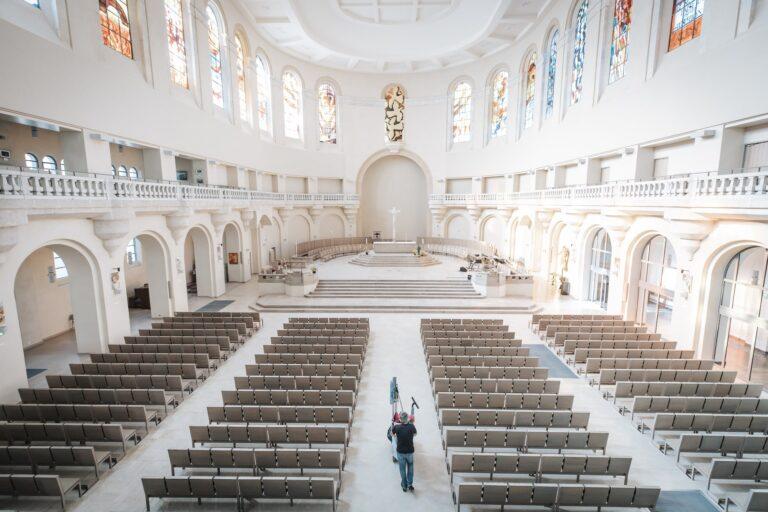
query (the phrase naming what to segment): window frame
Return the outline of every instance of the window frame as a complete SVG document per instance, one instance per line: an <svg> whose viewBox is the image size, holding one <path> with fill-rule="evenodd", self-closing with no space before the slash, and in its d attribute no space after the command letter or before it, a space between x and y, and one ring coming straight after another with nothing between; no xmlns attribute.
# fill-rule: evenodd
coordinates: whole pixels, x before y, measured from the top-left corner
<svg viewBox="0 0 768 512"><path fill-rule="evenodd" d="M449 90L448 105L449 118L448 129L449 147L461 147L472 143L473 137L472 115L474 110L473 106L474 96L474 86L471 80L467 77L461 77L456 79ZM458 138L455 131L457 124L457 117L460 122L466 121L466 135ZM468 94L464 94L460 97L456 95L461 87L468 89ZM463 104L458 111L456 110L457 104L457 100ZM461 113L463 110L466 114L466 116ZM466 98L463 102L460 98Z"/></svg>
<svg viewBox="0 0 768 512"><path fill-rule="evenodd" d="M303 80L298 71L292 68L286 68L281 75L281 90L283 114L283 137L288 140L300 143L304 142L305 138L303 94L304 88ZM296 102L295 109L285 109L288 104L288 100L286 96L287 86L286 78L292 75L295 79L295 84L298 88L294 91L296 98ZM296 126L297 130L296 136L288 134L288 114L290 110L295 110L295 114L297 122Z"/></svg>
<svg viewBox="0 0 768 512"><path fill-rule="evenodd" d="M318 134L317 141L322 146L338 146L339 142L339 99L338 86L333 82L328 79L322 79L317 85L315 89L317 102L317 121ZM331 90L334 99L333 110L333 138L328 140L322 140L322 136L324 131L323 126L323 118L320 107L322 95L321 91L324 87Z"/></svg>

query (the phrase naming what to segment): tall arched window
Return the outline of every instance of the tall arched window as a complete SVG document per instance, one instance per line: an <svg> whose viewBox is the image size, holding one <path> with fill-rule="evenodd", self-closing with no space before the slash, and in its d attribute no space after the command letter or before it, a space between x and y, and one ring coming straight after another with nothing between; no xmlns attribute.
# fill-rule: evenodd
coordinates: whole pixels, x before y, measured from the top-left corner
<svg viewBox="0 0 768 512"><path fill-rule="evenodd" d="M39 167L39 161L36 155L35 155L31 153L26 153L25 156L25 167L29 169L38 169Z"/></svg>
<svg viewBox="0 0 768 512"><path fill-rule="evenodd" d="M49 172L55 174L57 170L57 162L51 155L47 155L42 158L42 166L44 170Z"/></svg>
<svg viewBox="0 0 768 512"><path fill-rule="evenodd" d="M720 362L726 369L736 371L739 378L745 381L757 381L768 385L768 314L768 250L763 247L754 246L743 250L731 258L723 275L722 290L718 312L719 318L713 359Z"/></svg>
<svg viewBox="0 0 768 512"><path fill-rule="evenodd" d="M636 314L636 322L649 326L649 330L661 333L663 337L668 337L672 332L672 317L675 294L679 279L679 271L676 265L676 254L670 241L662 235L655 235L645 246L642 253L638 286L638 298Z"/></svg>
<svg viewBox="0 0 768 512"><path fill-rule="evenodd" d="M211 77L212 99L214 105L224 108L224 87L223 83L222 44L225 37L225 32L223 29L220 15L217 8L210 2L206 8L206 13L208 33L208 41L210 65Z"/></svg>
<svg viewBox="0 0 768 512"><path fill-rule="evenodd" d="M118 167L117 172L118 177L127 177L128 175L127 168L124 166L122 165Z"/></svg>
<svg viewBox="0 0 768 512"><path fill-rule="evenodd" d="M503 136L506 134L508 119L508 105L509 101L508 80L508 72L504 70L500 70L494 77L492 83L491 112L491 128L490 133L492 138Z"/></svg>
<svg viewBox="0 0 768 512"><path fill-rule="evenodd" d="M578 9L574 23L574 39L572 69L570 92L570 104L575 105L580 101L583 88L583 72L585 55L588 9L588 0L583 0Z"/></svg>
<svg viewBox="0 0 768 512"><path fill-rule="evenodd" d="M269 69L262 57L258 55L255 58L257 97L258 125L260 129L270 134L272 133L272 116L271 93L271 78Z"/></svg>
<svg viewBox="0 0 768 512"><path fill-rule="evenodd" d="M559 32L558 29L554 30L550 39L547 55L547 70L546 87L545 96L546 94L545 104L544 117L549 118L552 114L554 110L555 88L557 64L557 53Z"/></svg>
<svg viewBox="0 0 768 512"><path fill-rule="evenodd" d="M609 72L609 83L612 83L624 76L625 72L625 67L628 57L628 33L631 21L631 16L632 0L615 0L615 6L612 31Z"/></svg>
<svg viewBox="0 0 768 512"><path fill-rule="evenodd" d="M132 44L128 8L126 0L99 0L99 12L102 35L104 45L108 46L121 53L128 58L132 58Z"/></svg>
<svg viewBox="0 0 768 512"><path fill-rule="evenodd" d="M139 174L138 170L134 167L130 167L128 171L128 177L133 180L138 180L139 178Z"/></svg>
<svg viewBox="0 0 768 512"><path fill-rule="evenodd" d="M168 46L169 50L171 82L175 84L188 89L188 80L186 52L182 0L165 0L165 6Z"/></svg>
<svg viewBox="0 0 768 512"><path fill-rule="evenodd" d="M513 260L521 272L525 271L530 264L531 248L531 221L526 217L517 220L514 230Z"/></svg>
<svg viewBox="0 0 768 512"><path fill-rule="evenodd" d="M319 132L319 142L334 144L337 142L337 99L335 90L331 84L327 83L323 83L318 88L318 110Z"/></svg>
<svg viewBox="0 0 768 512"><path fill-rule="evenodd" d="M705 0L674 0L668 50L671 51L691 40L700 36L702 32L703 12Z"/></svg>
<svg viewBox="0 0 768 512"><path fill-rule="evenodd" d="M535 100L536 63L536 54L534 53L530 55L530 56L526 64L525 71L525 84L523 102L523 111L522 128L526 129L533 125L534 108Z"/></svg>
<svg viewBox="0 0 768 512"><path fill-rule="evenodd" d="M471 138L471 115L472 87L466 81L461 81L456 86L453 93L452 114L452 139L454 143L468 142Z"/></svg>
<svg viewBox="0 0 768 512"><path fill-rule="evenodd" d="M612 252L612 248L609 236L604 229L600 229L595 235L592 242L591 255L589 269L589 300L599 303L604 310L607 306Z"/></svg>
<svg viewBox="0 0 768 512"><path fill-rule="evenodd" d="M243 43L240 36L236 34L235 39L235 59L236 63L235 67L236 71L237 88L238 94L238 101L240 117L243 121L250 122L250 110L248 101L248 97L246 85L245 68L245 51Z"/></svg>
<svg viewBox="0 0 768 512"><path fill-rule="evenodd" d="M284 135L289 138L302 139L302 85L299 77L294 71L285 71L283 74L283 102L284 124Z"/></svg>
<svg viewBox="0 0 768 512"><path fill-rule="evenodd" d="M390 142L400 142L403 138L404 126L405 90L399 84L393 84L386 89L385 94L385 124L387 140Z"/></svg>

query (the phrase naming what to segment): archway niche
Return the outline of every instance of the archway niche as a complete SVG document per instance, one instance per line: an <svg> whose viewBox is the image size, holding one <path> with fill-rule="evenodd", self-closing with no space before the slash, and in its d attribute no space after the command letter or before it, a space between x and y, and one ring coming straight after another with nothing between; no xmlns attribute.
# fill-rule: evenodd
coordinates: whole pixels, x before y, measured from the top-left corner
<svg viewBox="0 0 768 512"><path fill-rule="evenodd" d="M169 278L169 263L166 249L162 241L153 235L147 234L141 234L128 241L124 260L125 270L125 283L129 306L133 310L149 310L152 317L172 316L174 309L170 295ZM132 311L132 317L137 316Z"/></svg>
<svg viewBox="0 0 768 512"><path fill-rule="evenodd" d="M285 258L293 257L296 253L296 248L298 243L309 241L311 236L310 225L307 219L300 215L293 215L286 220L284 224L284 236L282 253Z"/></svg>
<svg viewBox="0 0 768 512"><path fill-rule="evenodd" d="M343 220L338 215L332 214L328 214L321 216L318 220L318 239L341 238L345 236L345 228Z"/></svg>
<svg viewBox="0 0 768 512"><path fill-rule="evenodd" d="M397 216L396 237L400 240L414 240L418 237L429 236L429 219L427 179L424 170L412 159L398 155L387 155L373 162L364 172L360 186L361 192L359 222L361 235L370 236L378 230L383 238L392 238L392 216L389 212L393 206L401 211Z"/></svg>
<svg viewBox="0 0 768 512"><path fill-rule="evenodd" d="M104 327L102 302L103 298L98 271L92 258L74 246L62 244L50 244L34 251L23 261L16 274L14 281L14 291L20 336L27 368L59 372L66 371L68 362L80 361L78 354L103 352L106 345L106 336Z"/></svg>
<svg viewBox="0 0 768 512"><path fill-rule="evenodd" d="M464 239L468 240L472 239L470 223L463 215L457 215L451 218L450 218L446 226L445 232L447 238L458 239Z"/></svg>
<svg viewBox="0 0 768 512"><path fill-rule="evenodd" d="M532 224L528 217L522 217L515 223L513 228L514 232L513 257L512 259L520 264L523 268L527 269L531 264Z"/></svg>
<svg viewBox="0 0 768 512"><path fill-rule="evenodd" d="M225 282L246 282L248 278L245 271L245 264L243 260L243 256L242 244L240 234L235 224L230 223L226 225L223 234L223 248L224 252L223 259Z"/></svg>
<svg viewBox="0 0 768 512"><path fill-rule="evenodd" d="M503 222L499 217L491 216L484 222L482 233L482 241L491 245L497 249L502 256L507 254L508 250L504 238L504 233L505 227Z"/></svg>
<svg viewBox="0 0 768 512"><path fill-rule="evenodd" d="M185 240L184 250L185 275L187 286L187 290L189 294L205 297L214 297L213 253L211 240L207 232L199 227L193 227L189 231Z"/></svg>
<svg viewBox="0 0 768 512"><path fill-rule="evenodd" d="M258 245L254 250L254 254L258 254L259 260L259 270L263 272L268 268L274 266L277 261L281 258L280 228L276 220L265 215L260 218L258 225L259 235L252 238Z"/></svg>

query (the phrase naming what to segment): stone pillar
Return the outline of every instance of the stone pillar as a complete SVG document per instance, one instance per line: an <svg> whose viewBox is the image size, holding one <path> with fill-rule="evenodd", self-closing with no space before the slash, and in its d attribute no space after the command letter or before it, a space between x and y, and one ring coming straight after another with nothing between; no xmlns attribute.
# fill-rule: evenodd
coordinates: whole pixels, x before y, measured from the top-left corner
<svg viewBox="0 0 768 512"><path fill-rule="evenodd" d="M472 194L478 195L483 193L483 178L478 176L476 176L472 178Z"/></svg>
<svg viewBox="0 0 768 512"><path fill-rule="evenodd" d="M347 230L346 237L363 236L367 236L367 234L359 234L357 227L357 219L359 207L355 206L343 206L343 212L347 220Z"/></svg>
<svg viewBox="0 0 768 512"><path fill-rule="evenodd" d="M311 176L313 177L307 177L307 193L313 194L318 193L318 179L319 178Z"/></svg>
<svg viewBox="0 0 768 512"><path fill-rule="evenodd" d="M476 205L468 205L467 210L469 215L472 220L472 224L470 227L472 235L473 240L480 240L479 225L479 219L482 213L482 209Z"/></svg>
<svg viewBox="0 0 768 512"><path fill-rule="evenodd" d="M81 132L62 131L60 135L61 157L65 161L67 169L71 171L87 172L112 176L111 168L112 164L109 143L98 133L85 130Z"/></svg>
<svg viewBox="0 0 768 512"><path fill-rule="evenodd" d="M243 265L243 275L246 281L250 280L254 268L256 268L253 264L253 253L252 249L254 244L252 237L252 229L255 224L255 211L246 209L240 211L240 214L243 225L243 238L241 242L242 258L241 264Z"/></svg>
<svg viewBox="0 0 768 512"><path fill-rule="evenodd" d="M430 207L431 221L431 236L436 237L441 237L445 236L445 229L444 225L445 215L447 211L447 208L440 206L436 206L434 207Z"/></svg>
<svg viewBox="0 0 768 512"><path fill-rule="evenodd" d="M548 229L550 220L551 220L554 212L545 210L546 211L536 211L531 228L531 237L532 237L529 255L526 257L529 264L529 271L532 273L540 273L542 269L542 265L541 258L536 256L542 254L542 245L544 237Z"/></svg>
<svg viewBox="0 0 768 512"><path fill-rule="evenodd" d="M173 151L168 149L152 148L146 148L142 150L144 163L144 177L148 179L177 182L175 155Z"/></svg>
<svg viewBox="0 0 768 512"><path fill-rule="evenodd" d="M224 228L231 218L231 211L228 209L222 209L210 214L212 224L214 228L214 241L213 268L213 297L218 297L226 292L226 284L224 268L226 264L225 260L223 240Z"/></svg>
<svg viewBox="0 0 768 512"><path fill-rule="evenodd" d="M318 233L318 223L319 219L323 212L323 206L313 206L308 209L308 212L312 220L311 233L311 239L315 240L319 238Z"/></svg>
<svg viewBox="0 0 768 512"><path fill-rule="evenodd" d="M176 311L188 311L187 285L185 276L184 249L185 236L191 224L192 209L184 208L166 216L166 224L172 235L175 243L171 249L172 266L170 273L171 289Z"/></svg>

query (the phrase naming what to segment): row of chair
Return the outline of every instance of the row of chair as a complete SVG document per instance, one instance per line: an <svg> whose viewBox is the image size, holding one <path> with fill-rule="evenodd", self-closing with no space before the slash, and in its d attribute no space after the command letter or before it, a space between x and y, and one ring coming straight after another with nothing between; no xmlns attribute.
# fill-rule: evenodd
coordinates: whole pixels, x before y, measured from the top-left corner
<svg viewBox="0 0 768 512"><path fill-rule="evenodd" d="M65 496L72 491L76 491L79 497L84 491L81 482L79 478L62 478L57 475L47 474L43 475L37 474L11 473L13 474L0 474L0 496L6 496L17 497L21 496L50 497L57 497L60 501L62 511L66 509Z"/></svg>
<svg viewBox="0 0 768 512"><path fill-rule="evenodd" d="M731 456L738 458L748 455L768 455L768 435L719 434L682 434L676 449L678 463L683 454L717 454L723 457Z"/></svg>
<svg viewBox="0 0 768 512"><path fill-rule="evenodd" d="M435 356L482 356L505 357L528 357L531 349L520 347L489 347L467 346L443 346L429 345L425 347L426 357Z"/></svg>
<svg viewBox="0 0 768 512"><path fill-rule="evenodd" d="M110 344L108 347L109 352L113 354L136 353L182 354L206 354L211 359L224 359L226 356L223 352L218 344L174 344L149 343L145 344Z"/></svg>
<svg viewBox="0 0 768 512"><path fill-rule="evenodd" d="M225 405L223 406L207 406L209 422L216 423L282 423L331 424L338 423L350 425L352 420L352 407L340 406L274 406L242 405Z"/></svg>
<svg viewBox="0 0 768 512"><path fill-rule="evenodd" d="M97 451L91 446L60 446L56 445L26 446L8 445L10 446L0 446L0 467L19 467L30 468L33 473L37 474L40 469L46 470L67 467L85 467L92 468L98 481L100 474L100 465L105 464L112 468L113 460L110 451Z"/></svg>
<svg viewBox="0 0 768 512"><path fill-rule="evenodd" d="M422 334L424 338L440 338L469 339L517 339L514 332L503 330L461 330L425 329Z"/></svg>
<svg viewBox="0 0 768 512"><path fill-rule="evenodd" d="M738 432L768 434L768 415L750 414L723 414L701 413L660 413L655 416L651 429L652 438L655 438L656 432L667 431L718 432Z"/></svg>
<svg viewBox="0 0 768 512"><path fill-rule="evenodd" d="M599 378L597 382L598 386L609 385L615 385L618 381L627 382L632 382L637 381L644 382L648 381L667 382L687 382L734 383L736 378L736 372L728 370L690 370L668 369L600 369Z"/></svg>
<svg viewBox="0 0 768 512"><path fill-rule="evenodd" d="M294 405L343 406L355 408L355 392L340 390L308 390L256 389L241 389L237 390L222 390L222 397L224 405Z"/></svg>
<svg viewBox="0 0 768 512"><path fill-rule="evenodd" d="M150 336L126 336L124 339L126 345L209 345L211 344L218 345L221 351L234 351L237 347L228 336L171 336L154 335Z"/></svg>
<svg viewBox="0 0 768 512"><path fill-rule="evenodd" d="M277 336L320 336L363 337L367 338L369 333L367 328L365 329L341 328L336 329L294 328L288 329L278 329L276 333Z"/></svg>
<svg viewBox="0 0 768 512"><path fill-rule="evenodd" d="M503 325L503 319L483 319L461 318L422 318L420 324L421 325L473 325Z"/></svg>
<svg viewBox="0 0 768 512"><path fill-rule="evenodd" d="M588 425L590 412L531 410L498 410L460 409L441 409L439 422L441 426L463 426L517 428L538 428L549 429L553 428L586 429Z"/></svg>
<svg viewBox="0 0 768 512"><path fill-rule="evenodd" d="M275 344L307 344L326 345L330 344L345 345L367 345L367 338L358 336L274 336L270 338L270 343Z"/></svg>
<svg viewBox="0 0 768 512"><path fill-rule="evenodd" d="M115 443L122 446L123 452L127 450L128 442L133 441L136 445L139 441L135 430L123 428L121 424L91 423L17 423L0 423L0 439L8 444L17 443L29 444L42 442L48 444L52 442L62 442L66 444L78 444L99 442L104 443Z"/></svg>
<svg viewBox="0 0 768 512"><path fill-rule="evenodd" d="M620 381L615 384L614 395L614 400L622 398L632 398L638 396L688 396L711 397L760 397L764 386L759 383L709 382L686 382L629 381Z"/></svg>
<svg viewBox="0 0 768 512"><path fill-rule="evenodd" d="M298 344L265 344L263 347L265 354L276 354L280 353L295 354L357 354L364 358L365 352L365 345L353 345L331 344L326 345L314 344Z"/></svg>
<svg viewBox="0 0 768 512"><path fill-rule="evenodd" d="M493 367L539 367L539 357L515 356L467 356L435 355L427 357L428 367L443 366L470 366Z"/></svg>
<svg viewBox="0 0 768 512"><path fill-rule="evenodd" d="M433 380L433 390L434 394L443 392L504 393L558 393L560 386L560 380L532 379L476 379L454 378L438 378Z"/></svg>
<svg viewBox="0 0 768 512"><path fill-rule="evenodd" d="M162 407L167 414L169 406L176 406L178 402L175 396L167 394L162 389L104 389L70 388L22 388L18 390L22 403L35 404L112 404L157 406Z"/></svg>
<svg viewBox="0 0 768 512"><path fill-rule="evenodd" d="M211 424L207 425L190 425L190 435L193 447L197 444L223 443L235 446L245 444L256 444L275 447L295 444L311 446L316 445L335 445L346 446L348 442L348 432L346 427L333 425L306 425L222 424Z"/></svg>
<svg viewBox="0 0 768 512"><path fill-rule="evenodd" d="M362 355L358 354L328 354L306 353L264 353L255 355L255 362L259 364L343 364L345 365L350 364L362 367Z"/></svg>
<svg viewBox="0 0 768 512"><path fill-rule="evenodd" d="M353 376L305 376L283 375L250 375L248 376L235 376L234 380L236 389L276 389L291 390L295 389L302 390L346 390L355 392L357 389L357 378Z"/></svg>
<svg viewBox="0 0 768 512"><path fill-rule="evenodd" d="M241 343L240 334L237 329L209 328L200 328L161 328L139 329L139 337L167 337L171 338L178 337L225 337L229 339L231 343Z"/></svg>
<svg viewBox="0 0 768 512"><path fill-rule="evenodd" d="M756 414L761 415L768 414L768 399L760 398L728 397L679 397L657 396L639 396L634 398L633 403L630 409L631 415L649 413L665 413L669 412L680 413L698 412L724 414Z"/></svg>
<svg viewBox="0 0 768 512"><path fill-rule="evenodd" d="M608 432L582 431L571 431L527 430L523 429L507 430L476 428L466 429L452 428L445 430L445 437L443 444L447 456L449 450L460 448L471 448L483 452L487 449L497 451L501 449L509 449L525 453L531 450L556 450L557 452L579 450L600 451L605 455L608 439Z"/></svg>
<svg viewBox="0 0 768 512"><path fill-rule="evenodd" d="M158 389L177 393L191 392L191 384L183 381L181 375L53 375L45 375L47 384L51 388L56 388L123 389Z"/></svg>
<svg viewBox="0 0 768 512"><path fill-rule="evenodd" d="M182 379L193 380L199 379L202 375L198 372L195 364L159 363L69 363L70 372L74 375L177 375L182 377Z"/></svg>
<svg viewBox="0 0 768 512"><path fill-rule="evenodd" d="M362 369L356 364L315 364L263 363L257 364L246 364L245 369L246 375L282 375L305 376L350 376L358 378Z"/></svg>
<svg viewBox="0 0 768 512"><path fill-rule="evenodd" d="M0 421L13 422L88 422L119 423L142 423L145 427L145 431L149 431L150 421L158 425L160 418L156 411L149 411L142 405L72 404L22 404L0 404Z"/></svg>
<svg viewBox="0 0 768 512"><path fill-rule="evenodd" d="M369 318L363 317L289 317L288 324L313 324L336 323L362 323L369 324L370 322Z"/></svg>
<svg viewBox="0 0 768 512"><path fill-rule="evenodd" d="M427 348L432 346L441 347L470 347L481 348L513 348L522 346L522 340L510 338L485 338L481 339L465 338L453 338L431 337L424 337L423 344L425 348L425 354Z"/></svg>
<svg viewBox="0 0 768 512"><path fill-rule="evenodd" d="M621 339L627 339L626 335L641 334L645 334L647 330L645 326L632 325L632 323L628 324L622 322L615 325L598 324L588 325L583 324L573 325L568 324L555 326L550 324L545 330L540 331L540 335L551 345L553 345L558 333L564 332L573 333L599 333L619 335ZM640 338L645 339L642 335Z"/></svg>
<svg viewBox="0 0 768 512"><path fill-rule="evenodd" d="M544 320L548 321L553 320L590 320L594 319L599 320L599 319L608 320L618 320L622 319L622 315L618 314L598 314L594 315L586 314L547 314L541 313L539 314L532 314L529 326L534 330L538 330L538 325L540 321Z"/></svg>
<svg viewBox="0 0 768 512"><path fill-rule="evenodd" d="M712 370L714 367L714 361L710 360L694 359L674 359L612 358L587 358L585 369L586 373L599 373L604 369L673 370Z"/></svg>
<svg viewBox="0 0 768 512"><path fill-rule="evenodd" d="M438 392L436 398L437 409L451 409L455 408L468 409L504 409L555 410L572 410L574 395L521 393L494 393L472 392Z"/></svg>
<svg viewBox="0 0 768 512"><path fill-rule="evenodd" d="M135 364L148 363L171 364L193 364L199 369L208 369L215 366L211 362L207 353L171 353L137 352L132 352L128 353L94 353L89 355L92 363L130 363Z"/></svg>
<svg viewBox="0 0 768 512"><path fill-rule="evenodd" d="M694 350L662 349L645 349L589 348L578 348L573 351L573 362L577 364L583 364L587 362L587 359L594 358L637 359L692 359L694 356Z"/></svg>
<svg viewBox="0 0 768 512"><path fill-rule="evenodd" d="M657 333L649 333L642 330L636 330L632 332L618 332L608 331L601 329L592 332L589 328L585 328L572 331L564 331L557 332L551 341L550 345L556 348L564 347L567 342L572 341L584 342L587 341L595 342L599 341L606 342L661 342L661 336ZM663 348L676 348L676 342L672 341L663 341L667 346Z"/></svg>
<svg viewBox="0 0 768 512"><path fill-rule="evenodd" d="M284 469L299 469L303 475L305 470L316 469L335 470L338 474L340 480L343 467L343 455L341 450L335 449L262 449L240 448L193 448L189 449L169 449L168 453L173 476L177 468L185 469L190 468L198 469L205 468L218 469L249 469L255 475L266 470Z"/></svg>
<svg viewBox="0 0 768 512"><path fill-rule="evenodd" d="M166 321L152 322L152 329L215 329L231 331L236 331L241 338L249 335L250 331L244 322L231 321L215 323L210 323L206 320L200 321L196 319L188 319L180 318Z"/></svg>
<svg viewBox="0 0 768 512"><path fill-rule="evenodd" d="M433 380L439 378L466 378L489 379L546 379L548 376L548 368L544 367L519 367L497 366L433 366L431 369L431 376Z"/></svg>

